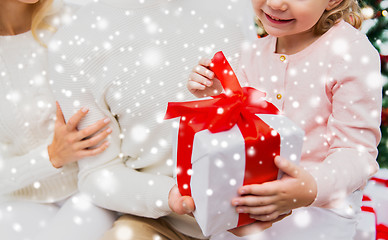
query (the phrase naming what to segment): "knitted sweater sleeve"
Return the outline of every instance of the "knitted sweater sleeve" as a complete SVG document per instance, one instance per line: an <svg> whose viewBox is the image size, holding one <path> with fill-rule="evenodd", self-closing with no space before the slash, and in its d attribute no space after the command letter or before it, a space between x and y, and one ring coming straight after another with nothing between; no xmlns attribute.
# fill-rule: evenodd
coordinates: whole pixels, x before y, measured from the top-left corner
<svg viewBox="0 0 388 240"><path fill-rule="evenodd" d="M0 194L7 194L32 184L37 183L37 188L39 185L38 183L40 179L44 179L55 174L59 173L62 169L57 169L52 166L49 160L47 149L49 142L52 138L52 136L50 136L47 141L29 152L25 154L21 155L17 155L6 157L0 152L0 158L4 158L0 162L2 165L0 168Z"/></svg>

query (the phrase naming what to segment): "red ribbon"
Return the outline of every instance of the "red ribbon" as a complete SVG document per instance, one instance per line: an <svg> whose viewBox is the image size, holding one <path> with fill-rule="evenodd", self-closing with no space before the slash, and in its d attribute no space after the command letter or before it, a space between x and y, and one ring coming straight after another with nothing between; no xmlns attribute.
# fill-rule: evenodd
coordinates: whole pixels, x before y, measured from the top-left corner
<svg viewBox="0 0 388 240"><path fill-rule="evenodd" d="M378 222L377 215L373 207L367 206L361 206L361 210L365 212L369 212L374 214L375 219L376 239L377 240L388 240L388 228L386 225L382 224L377 224ZM363 197L362 201L372 201L370 197L366 195L363 195ZM376 180L376 179L383 180L385 179L374 178L374 177L370 180Z"/></svg>
<svg viewBox="0 0 388 240"><path fill-rule="evenodd" d="M377 224L376 226L376 239L379 240L388 240L388 227L383 224ZM385 187L388 187L388 179L383 179L375 177L373 177L370 179L378 183L385 185ZM377 219L376 222L377 223Z"/></svg>
<svg viewBox="0 0 388 240"><path fill-rule="evenodd" d="M181 117L179 126L177 152L177 181L179 190L181 194L191 196L190 182L191 178L191 164L192 148L195 134L200 131L207 129L211 132L215 133L228 130L237 124L244 138L245 144L246 165L243 185L254 184L258 184L277 179L278 170L274 163L274 157L280 154L280 138L279 134L258 117L254 114L278 114L279 110L272 104L264 100L265 93L259 91L253 88L247 87L241 88L237 78L222 52L217 52L213 58L211 68L215 75L220 81L226 93L215 96L211 99L187 102L177 102L169 103L165 119ZM238 226L248 224L256 220L251 219L248 214L240 214Z"/></svg>
<svg viewBox="0 0 388 240"><path fill-rule="evenodd" d="M382 224L378 224L376 227L376 240L388 240L388 227Z"/></svg>
<svg viewBox="0 0 388 240"><path fill-rule="evenodd" d="M386 186L384 187L388 187L388 179L383 179L375 177L371 177L373 178L369 179L382 184Z"/></svg>

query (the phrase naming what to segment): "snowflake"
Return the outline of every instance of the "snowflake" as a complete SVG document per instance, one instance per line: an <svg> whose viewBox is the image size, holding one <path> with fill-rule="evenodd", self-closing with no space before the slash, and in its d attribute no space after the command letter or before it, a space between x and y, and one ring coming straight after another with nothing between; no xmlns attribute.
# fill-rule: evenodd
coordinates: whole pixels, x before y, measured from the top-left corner
<svg viewBox="0 0 388 240"><path fill-rule="evenodd" d="M162 54L159 49L155 48L149 48L144 52L142 60L145 65L148 66L152 67L157 66L161 64Z"/></svg>
<svg viewBox="0 0 388 240"><path fill-rule="evenodd" d="M368 88L375 89L380 87L381 85L382 80L381 76L379 72L370 72L367 77L367 81L366 83L368 87Z"/></svg>
<svg viewBox="0 0 388 240"><path fill-rule="evenodd" d="M211 189L207 189L206 192L207 196L212 196L213 194L213 190Z"/></svg>
<svg viewBox="0 0 388 240"><path fill-rule="evenodd" d="M132 239L133 235L133 231L129 226L123 225L119 225L117 228L116 233L115 231L116 236L115 237L119 240L121 240Z"/></svg>
<svg viewBox="0 0 388 240"><path fill-rule="evenodd" d="M237 161L241 159L241 155L237 153L236 152L233 156L233 159Z"/></svg>
<svg viewBox="0 0 388 240"><path fill-rule="evenodd" d="M215 164L218 168L223 168L225 164L224 163L221 159L216 159Z"/></svg>
<svg viewBox="0 0 388 240"><path fill-rule="evenodd" d="M149 133L149 129L142 125L136 125L131 129L131 133L130 133L133 140L137 142L141 142L145 141L148 137Z"/></svg>
<svg viewBox="0 0 388 240"><path fill-rule="evenodd" d="M72 207L75 209L82 211L86 211L92 207L92 202L90 196L86 194L77 194L71 198Z"/></svg>
<svg viewBox="0 0 388 240"><path fill-rule="evenodd" d="M310 226L311 221L311 217L308 211L300 211L295 213L293 214L295 214L293 219L296 226L300 227L301 228L306 228L309 224Z"/></svg>
<svg viewBox="0 0 388 240"><path fill-rule="evenodd" d="M331 47L334 54L340 55L344 55L348 52L349 48L349 46L348 42L344 39L337 39L332 43Z"/></svg>

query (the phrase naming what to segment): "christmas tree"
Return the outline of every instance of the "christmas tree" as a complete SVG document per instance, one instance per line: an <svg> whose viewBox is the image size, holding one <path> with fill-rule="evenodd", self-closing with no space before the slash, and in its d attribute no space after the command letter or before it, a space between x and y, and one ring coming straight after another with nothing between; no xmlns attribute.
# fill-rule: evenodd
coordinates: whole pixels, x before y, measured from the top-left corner
<svg viewBox="0 0 388 240"><path fill-rule="evenodd" d="M381 126L382 138L380 143L378 147L379 151L378 160L380 167L388 168L388 80L388 45L388 0L383 1L379 0L365 0L361 3L362 9L362 14L366 20L364 23L363 29L365 29L366 34L371 42L380 53L381 65L381 71L384 79L382 111L382 119Z"/></svg>

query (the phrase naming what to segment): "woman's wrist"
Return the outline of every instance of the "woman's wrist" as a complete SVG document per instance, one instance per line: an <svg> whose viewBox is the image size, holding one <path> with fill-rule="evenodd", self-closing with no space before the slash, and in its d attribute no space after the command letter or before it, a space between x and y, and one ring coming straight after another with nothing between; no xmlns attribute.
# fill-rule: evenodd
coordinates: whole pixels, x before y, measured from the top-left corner
<svg viewBox="0 0 388 240"><path fill-rule="evenodd" d="M61 168L63 166L61 162L59 160L55 155L54 150L53 152L53 147L50 143L50 145L48 145L47 149L49 157L49 160L54 168Z"/></svg>

